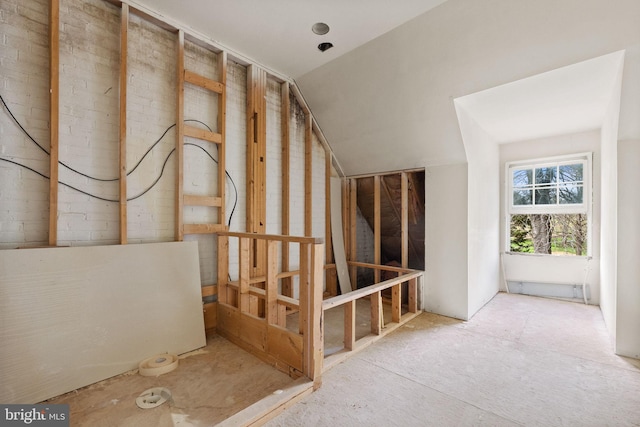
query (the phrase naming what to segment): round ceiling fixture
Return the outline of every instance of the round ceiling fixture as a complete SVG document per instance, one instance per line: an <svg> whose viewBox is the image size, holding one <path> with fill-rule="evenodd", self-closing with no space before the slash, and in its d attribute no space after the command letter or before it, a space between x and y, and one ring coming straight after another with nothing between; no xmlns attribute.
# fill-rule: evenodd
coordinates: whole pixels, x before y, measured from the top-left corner
<svg viewBox="0 0 640 427"><path fill-rule="evenodd" d="M318 35L324 35L328 33L330 29L328 25L327 24L322 22L318 22L313 25L312 28L313 33L317 34Z"/></svg>

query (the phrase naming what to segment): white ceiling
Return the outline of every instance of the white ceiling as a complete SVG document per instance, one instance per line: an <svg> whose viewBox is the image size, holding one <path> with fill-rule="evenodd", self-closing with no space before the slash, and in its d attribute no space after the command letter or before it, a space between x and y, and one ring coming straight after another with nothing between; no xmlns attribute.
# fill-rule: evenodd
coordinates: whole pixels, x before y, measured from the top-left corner
<svg viewBox="0 0 640 427"><path fill-rule="evenodd" d="M469 95L456 99L455 103L473 117L479 126L498 143L512 142L549 136L566 134L601 128L614 93L615 82L624 60L624 52L617 52L568 66Z"/></svg>
<svg viewBox="0 0 640 427"><path fill-rule="evenodd" d="M132 0L131 4L159 14L170 22L180 24L210 38L229 50L252 60L277 73L294 79L336 58L441 4L447 0L404 0L398 1L378 0L156 0ZM331 31L323 36L315 35L310 28L319 21L329 25ZM334 47L321 53L317 47L321 42L332 42Z"/></svg>

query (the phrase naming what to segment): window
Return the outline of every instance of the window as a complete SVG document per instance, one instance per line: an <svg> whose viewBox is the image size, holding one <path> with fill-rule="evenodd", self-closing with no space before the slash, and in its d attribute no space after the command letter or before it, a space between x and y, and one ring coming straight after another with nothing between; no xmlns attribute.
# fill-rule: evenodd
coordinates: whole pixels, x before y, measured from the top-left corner
<svg viewBox="0 0 640 427"><path fill-rule="evenodd" d="M533 253L557 255L587 255L588 243L590 203L589 198L591 184L590 180L591 154L587 153L575 156L507 164L508 189L509 239L507 247L509 252Z"/></svg>

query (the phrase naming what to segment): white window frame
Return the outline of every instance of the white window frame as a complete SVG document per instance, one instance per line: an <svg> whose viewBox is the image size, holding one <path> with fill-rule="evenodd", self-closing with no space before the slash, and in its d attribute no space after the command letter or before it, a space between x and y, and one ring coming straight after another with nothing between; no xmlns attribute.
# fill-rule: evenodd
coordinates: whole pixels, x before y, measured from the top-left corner
<svg viewBox="0 0 640 427"><path fill-rule="evenodd" d="M505 252L522 255L532 255L511 252L510 232L511 216L521 214L587 214L587 256L591 256L592 246L592 152L575 154L510 162L505 163L505 209L506 213L505 230ZM583 163L583 200L581 204L513 205L513 185L512 170L518 169L555 166L576 163ZM538 256L559 256L544 254L534 254Z"/></svg>

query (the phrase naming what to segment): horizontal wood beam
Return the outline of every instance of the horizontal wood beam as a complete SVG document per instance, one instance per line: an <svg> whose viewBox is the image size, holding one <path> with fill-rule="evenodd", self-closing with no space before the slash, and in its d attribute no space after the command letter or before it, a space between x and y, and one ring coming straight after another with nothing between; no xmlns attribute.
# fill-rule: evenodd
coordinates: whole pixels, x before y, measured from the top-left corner
<svg viewBox="0 0 640 427"><path fill-rule="evenodd" d="M195 85L214 92L220 94L224 91L224 85L219 82L205 77L195 73L191 71L185 70L184 79L185 77L185 82Z"/></svg>
<svg viewBox="0 0 640 427"><path fill-rule="evenodd" d="M203 140L217 144L222 144L222 134L217 133L187 125L184 125L184 136L193 138Z"/></svg>
<svg viewBox="0 0 640 427"><path fill-rule="evenodd" d="M226 230L226 226L223 224L183 224L183 234L208 234L217 233L221 231Z"/></svg>
<svg viewBox="0 0 640 427"><path fill-rule="evenodd" d="M348 261L348 265L360 267L369 268L376 270L392 271L402 273L409 273L414 272L419 270L410 269L406 268L383 265L374 264L362 262L352 261Z"/></svg>
<svg viewBox="0 0 640 427"><path fill-rule="evenodd" d="M424 275L422 271L413 271L415 272L405 274L396 278L390 279L379 283L355 290L349 293L330 298L322 302L322 307L324 311L334 307L339 306L353 300L361 298L392 287L396 285Z"/></svg>
<svg viewBox="0 0 640 427"><path fill-rule="evenodd" d="M296 299L282 295L278 295L277 300L278 304L288 307L292 309L299 309L299 301ZM262 299L266 299L266 290L252 286L249 286L248 290L248 294ZM239 289L239 285L236 281L227 283L227 287L234 289Z"/></svg>
<svg viewBox="0 0 640 427"><path fill-rule="evenodd" d="M187 195L183 195L183 201L184 205L189 206L196 206L219 207L222 205L222 201L220 197L207 196Z"/></svg>
<svg viewBox="0 0 640 427"><path fill-rule="evenodd" d="M318 244L322 244L324 239L316 237L288 236L257 233L248 233L227 231L223 231L218 234L225 236L243 238L241 237L246 237L254 239L263 240L273 240L285 242L295 243Z"/></svg>
<svg viewBox="0 0 640 427"><path fill-rule="evenodd" d="M216 285L206 285L201 288L202 297L206 297L213 296L218 294L218 286Z"/></svg>

